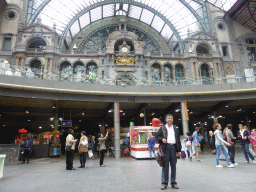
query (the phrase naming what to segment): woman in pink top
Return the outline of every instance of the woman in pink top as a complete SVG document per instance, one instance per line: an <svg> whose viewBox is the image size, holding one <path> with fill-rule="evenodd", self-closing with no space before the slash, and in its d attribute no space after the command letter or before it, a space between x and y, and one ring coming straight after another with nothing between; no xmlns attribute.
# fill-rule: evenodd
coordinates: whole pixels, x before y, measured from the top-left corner
<svg viewBox="0 0 256 192"><path fill-rule="evenodd" d="M248 137L254 146L254 150L256 154L256 129L252 129L251 133L252 134Z"/></svg>

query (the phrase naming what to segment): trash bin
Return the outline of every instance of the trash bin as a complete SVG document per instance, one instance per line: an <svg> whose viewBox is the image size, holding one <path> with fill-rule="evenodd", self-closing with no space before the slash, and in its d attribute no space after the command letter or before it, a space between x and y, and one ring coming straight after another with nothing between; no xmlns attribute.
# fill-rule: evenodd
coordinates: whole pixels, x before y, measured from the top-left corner
<svg viewBox="0 0 256 192"><path fill-rule="evenodd" d="M4 162L6 155L4 154L0 154L0 178L4 177L3 176L3 174Z"/></svg>

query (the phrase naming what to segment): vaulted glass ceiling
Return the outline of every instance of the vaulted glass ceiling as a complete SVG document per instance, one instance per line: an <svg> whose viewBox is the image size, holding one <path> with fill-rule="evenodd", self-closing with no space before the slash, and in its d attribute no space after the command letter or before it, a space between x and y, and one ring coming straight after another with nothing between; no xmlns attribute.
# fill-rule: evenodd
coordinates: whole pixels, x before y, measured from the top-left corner
<svg viewBox="0 0 256 192"><path fill-rule="evenodd" d="M43 24L52 27L54 22L56 23L57 31L63 37L71 36L73 38L85 27L95 21L108 17L112 17L118 15L122 15L139 20L151 26L163 36L167 41L174 40L179 41L187 36L186 35L189 28L191 34L197 31L200 25L204 31L208 31L208 24L206 12L204 5L204 0L30 0L29 4L30 8L28 12L28 16L27 25L32 24L38 16L40 16ZM225 10L227 10L234 4L236 0L209 0L207 1Z"/></svg>

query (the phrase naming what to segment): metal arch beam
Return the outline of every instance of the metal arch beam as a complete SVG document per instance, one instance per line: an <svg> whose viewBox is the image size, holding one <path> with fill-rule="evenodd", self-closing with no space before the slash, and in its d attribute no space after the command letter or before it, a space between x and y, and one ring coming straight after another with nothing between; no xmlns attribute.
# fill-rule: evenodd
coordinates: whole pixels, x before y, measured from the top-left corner
<svg viewBox="0 0 256 192"><path fill-rule="evenodd" d="M31 25L33 23L40 13L44 8L51 0L46 0L42 2L35 11L27 22L27 25Z"/></svg>
<svg viewBox="0 0 256 192"><path fill-rule="evenodd" d="M209 32L209 29L207 25L206 27L206 25L203 21L202 19L192 7L184 0L179 0L183 5L187 7L196 18L202 27L202 28L205 32Z"/></svg>
<svg viewBox="0 0 256 192"><path fill-rule="evenodd" d="M158 15L171 29L175 35L179 43L182 54L184 51L184 43L183 43L180 35L179 34L179 33L172 23L163 15L159 12L151 7L142 3L133 1L131 0L105 0L107 1L98 2L94 4L87 7L75 15L71 20L66 26L62 34L62 36L59 43L60 49L62 49L63 43L68 30L78 18L86 13L92 9L97 7L109 4L120 3L126 3L147 9L156 15Z"/></svg>

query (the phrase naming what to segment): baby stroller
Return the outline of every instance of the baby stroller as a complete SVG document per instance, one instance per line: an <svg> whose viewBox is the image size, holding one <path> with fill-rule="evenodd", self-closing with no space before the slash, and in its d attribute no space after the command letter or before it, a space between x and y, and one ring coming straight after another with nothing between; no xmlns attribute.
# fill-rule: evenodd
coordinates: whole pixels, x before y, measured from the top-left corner
<svg viewBox="0 0 256 192"><path fill-rule="evenodd" d="M124 156L129 156L130 155L129 146L130 145L124 145L123 150L124 148Z"/></svg>

